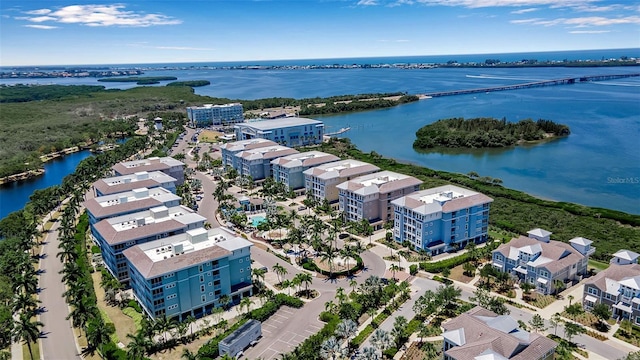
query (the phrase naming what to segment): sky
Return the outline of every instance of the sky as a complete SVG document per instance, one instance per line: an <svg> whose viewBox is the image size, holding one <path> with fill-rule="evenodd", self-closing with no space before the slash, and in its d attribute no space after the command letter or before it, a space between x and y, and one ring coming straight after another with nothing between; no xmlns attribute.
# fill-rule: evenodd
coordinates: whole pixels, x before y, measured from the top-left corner
<svg viewBox="0 0 640 360"><path fill-rule="evenodd" d="M49 0L1 0L0 5L0 66L153 63L237 61L395 56L476 54L628 48L640 48L640 0L253 0L145 0L117 2L91 1L86 2Z"/></svg>

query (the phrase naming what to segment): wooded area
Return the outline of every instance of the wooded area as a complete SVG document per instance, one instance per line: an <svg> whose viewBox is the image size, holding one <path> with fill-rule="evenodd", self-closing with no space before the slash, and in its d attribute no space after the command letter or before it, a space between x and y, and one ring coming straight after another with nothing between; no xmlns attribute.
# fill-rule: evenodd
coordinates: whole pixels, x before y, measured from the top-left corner
<svg viewBox="0 0 640 360"><path fill-rule="evenodd" d="M508 122L506 118L501 119L489 118L475 118L469 119L457 118L439 120L423 127L416 132L416 139L413 146L419 149L426 149L438 147L457 148L492 148L513 146L519 143L536 141L570 135L570 130L568 126L548 120L540 119L536 121L525 119L516 123Z"/></svg>

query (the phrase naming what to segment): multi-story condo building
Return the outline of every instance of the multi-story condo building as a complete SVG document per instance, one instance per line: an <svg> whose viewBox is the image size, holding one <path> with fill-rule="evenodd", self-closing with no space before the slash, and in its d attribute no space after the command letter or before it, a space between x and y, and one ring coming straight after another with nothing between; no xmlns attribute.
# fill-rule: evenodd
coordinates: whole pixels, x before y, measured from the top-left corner
<svg viewBox="0 0 640 360"><path fill-rule="evenodd" d="M283 184L289 188L295 190L300 189L305 187L305 180L303 172L313 167L330 162L334 162L341 159L337 156L318 151L309 151L285 156L271 161L273 172L273 176L275 181Z"/></svg>
<svg viewBox="0 0 640 360"><path fill-rule="evenodd" d="M156 171L160 171L176 179L176 185L181 185L184 181L184 168L185 164L177 160L170 157L164 157L160 158L156 157L150 157L150 158L138 160L123 162L116 164L112 167L116 176L129 175L144 171L149 172Z"/></svg>
<svg viewBox="0 0 640 360"><path fill-rule="evenodd" d="M123 254L127 261L131 278L131 287L135 296L145 311L153 318L161 316L183 320L190 316L199 317L210 313L212 308L227 304L221 303L222 296L228 296L235 304L243 297L252 296L251 259L250 249L253 244L222 228L216 228L208 231L203 228L197 228L185 233L138 245L125 250Z"/></svg>
<svg viewBox="0 0 640 360"><path fill-rule="evenodd" d="M271 146L250 149L239 152L234 156L238 157L236 162L238 166L236 169L240 175L247 176L251 176L253 180L261 180L273 175L271 161L280 157L298 153L297 150L287 147L279 145Z"/></svg>
<svg viewBox="0 0 640 360"><path fill-rule="evenodd" d="M422 181L414 177L389 171L382 171L374 173L360 176L337 185L339 192L339 209L344 212L347 221L360 221L365 218L376 227L393 218L393 208L392 201L419 190Z"/></svg>
<svg viewBox="0 0 640 360"><path fill-rule="evenodd" d="M142 188L136 189L126 192L98 197L86 200L84 204L89 216L90 224L93 225L102 220L114 217L142 211L161 206L172 207L180 205L181 198L163 187L151 188L153 189Z"/></svg>
<svg viewBox="0 0 640 360"><path fill-rule="evenodd" d="M150 189L158 187L162 187L174 193L176 192L176 179L160 171L156 171L150 172L142 171L127 175L105 178L96 181L93 185L96 197L120 193L130 191L139 188L146 188Z"/></svg>
<svg viewBox="0 0 640 360"><path fill-rule="evenodd" d="M318 144L322 143L324 134L324 125L322 121L304 118L292 117L272 120L264 120L238 124L234 126L237 140L242 140L260 138L271 140L282 145L294 147Z"/></svg>
<svg viewBox="0 0 640 360"><path fill-rule="evenodd" d="M308 169L303 172L305 176L305 186L307 194L312 194L316 201L322 202L326 199L330 203L337 203L339 198L339 192L337 185L363 175L371 174L380 170L377 166L357 160L351 159L348 159L324 164Z"/></svg>
<svg viewBox="0 0 640 360"><path fill-rule="evenodd" d="M579 281L587 272L588 257L595 252L595 247L590 246L593 241L579 237L571 239L568 244L563 242L550 240L551 232L541 229L535 229L528 232L528 237L522 236L513 239L509 242L500 246L492 252L492 266L500 272L507 272L523 281L536 285L536 291L545 294L550 294L556 292L560 284L556 284L557 280L562 283L562 287L569 281Z"/></svg>
<svg viewBox="0 0 640 360"><path fill-rule="evenodd" d="M185 206L177 206L169 208L165 206L159 206L148 210L102 220L92 226L92 234L101 249L103 260L108 270L120 281L127 284L129 280L129 275L126 262L122 252L129 247L161 239L204 226L206 219Z"/></svg>
<svg viewBox="0 0 640 360"><path fill-rule="evenodd" d="M488 229L489 209L492 199L485 195L477 192L451 185L446 185L416 192L393 201L394 211L394 227L393 231L394 239L400 243L407 241L417 250L423 249L433 255L448 251L453 251L464 248L468 243L473 242L477 244L485 242L488 238Z"/></svg>
<svg viewBox="0 0 640 360"><path fill-rule="evenodd" d="M610 309L612 314L612 318L619 320L628 320L636 325L640 325L640 265L637 264L638 254L628 250L620 250L614 256L609 267L586 281L584 285L583 300L583 307L589 310L599 303L606 304Z"/></svg>
<svg viewBox="0 0 640 360"><path fill-rule="evenodd" d="M231 142L224 144L220 146L221 152L222 161L222 165L226 167L230 167L236 169L241 168L238 164L238 159L235 155L240 152L245 150L249 150L262 147L279 145L271 140L263 139L249 139L251 140L246 140Z"/></svg>
<svg viewBox="0 0 640 360"><path fill-rule="evenodd" d="M189 122L192 127L202 127L212 125L225 125L239 123L244 121L242 104L238 103L231 103L229 104L219 105L207 104L200 106L188 107L186 109Z"/></svg>
<svg viewBox="0 0 640 360"><path fill-rule="evenodd" d="M446 322L442 326L444 330L443 335L444 341L443 348L445 360L549 360L553 359L557 343L541 334L529 332L520 329L518 322L509 315L498 315L477 305L476 307Z"/></svg>

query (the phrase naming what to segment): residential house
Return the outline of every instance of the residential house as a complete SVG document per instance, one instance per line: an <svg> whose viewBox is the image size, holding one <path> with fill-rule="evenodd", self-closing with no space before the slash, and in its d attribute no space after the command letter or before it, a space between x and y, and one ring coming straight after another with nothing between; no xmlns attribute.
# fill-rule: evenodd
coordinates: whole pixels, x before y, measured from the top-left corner
<svg viewBox="0 0 640 360"><path fill-rule="evenodd" d="M443 335L444 340L443 349L445 360L553 360L557 343L541 334L530 332L520 329L517 321L509 315L498 315L478 306L442 324L444 330Z"/></svg>
<svg viewBox="0 0 640 360"><path fill-rule="evenodd" d="M550 240L551 232L541 229L535 229L528 232L528 237L522 236L513 239L509 242L500 246L492 252L492 266L499 271L507 272L516 277L521 281L525 281L535 285L537 291L543 294L555 293L567 283L581 280L586 273L589 256L595 252L595 248L591 246L592 241L580 237L572 239L567 243Z"/></svg>
<svg viewBox="0 0 640 360"><path fill-rule="evenodd" d="M123 162L116 164L112 167L116 176L129 175L144 171L149 172L156 171L160 171L176 179L176 185L181 185L184 181L184 170L185 164L171 157L150 157L150 158L138 160Z"/></svg>

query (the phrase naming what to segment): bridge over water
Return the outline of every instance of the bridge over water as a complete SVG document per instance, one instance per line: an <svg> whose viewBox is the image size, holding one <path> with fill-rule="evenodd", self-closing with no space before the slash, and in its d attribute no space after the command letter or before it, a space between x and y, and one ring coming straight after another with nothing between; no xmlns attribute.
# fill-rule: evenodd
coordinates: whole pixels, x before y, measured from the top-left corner
<svg viewBox="0 0 640 360"><path fill-rule="evenodd" d="M579 83L585 82L600 81L640 76L640 73L632 73L628 74L604 75L599 75L576 77L565 78L532 82L510 85L482 88L450 91L427 93L423 96L432 97L437 97L459 95L477 93L482 93L500 91L513 90L546 86L563 85Z"/></svg>

